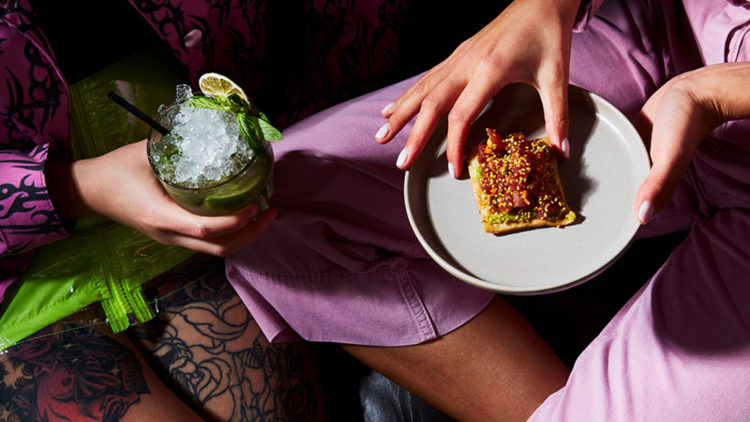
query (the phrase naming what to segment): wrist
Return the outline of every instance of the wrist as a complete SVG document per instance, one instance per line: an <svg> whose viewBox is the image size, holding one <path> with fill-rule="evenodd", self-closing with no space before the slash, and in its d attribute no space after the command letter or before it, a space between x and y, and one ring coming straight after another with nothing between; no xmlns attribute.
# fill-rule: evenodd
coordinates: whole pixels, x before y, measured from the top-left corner
<svg viewBox="0 0 750 422"><path fill-rule="evenodd" d="M76 161L48 161L45 166L45 171L48 193L58 215L64 219L71 220L99 216L89 205L85 195L90 179L86 175L89 160L78 160Z"/></svg>
<svg viewBox="0 0 750 422"><path fill-rule="evenodd" d="M750 119L750 87L746 84L750 77L750 63L740 62L738 63L725 63L707 66L685 74L680 82L685 86L689 87L696 102L700 104L703 114L704 125L709 132L720 125L731 120Z"/></svg>

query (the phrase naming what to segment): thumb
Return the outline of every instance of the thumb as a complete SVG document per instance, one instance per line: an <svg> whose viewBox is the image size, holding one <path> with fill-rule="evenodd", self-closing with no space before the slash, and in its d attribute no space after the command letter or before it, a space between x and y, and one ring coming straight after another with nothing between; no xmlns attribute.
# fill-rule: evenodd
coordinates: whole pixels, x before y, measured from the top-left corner
<svg viewBox="0 0 750 422"><path fill-rule="evenodd" d="M570 122L569 118L568 99L568 84L565 82L541 87L540 93L544 110L545 128L551 144L559 157L568 158L570 154L570 146L568 138L569 128Z"/></svg>
<svg viewBox="0 0 750 422"><path fill-rule="evenodd" d="M663 163L658 165L655 163L639 190L636 196L635 213L640 223L644 225L648 223L655 212L663 207L668 203L678 184L685 169L675 171L675 167L683 167L676 163Z"/></svg>
<svg viewBox="0 0 750 422"><path fill-rule="evenodd" d="M667 205L687 169L698 146L703 138L707 133L700 123L701 119L696 109L691 110L684 108L671 108L665 113L659 113L655 119L650 141L650 151L653 164L651 169L636 195L635 212L640 224L647 224L654 213Z"/></svg>

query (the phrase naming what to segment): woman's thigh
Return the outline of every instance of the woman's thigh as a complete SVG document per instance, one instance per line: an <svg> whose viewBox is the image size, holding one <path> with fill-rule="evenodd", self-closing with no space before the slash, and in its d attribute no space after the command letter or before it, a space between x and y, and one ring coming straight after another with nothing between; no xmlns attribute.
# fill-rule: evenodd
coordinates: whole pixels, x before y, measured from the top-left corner
<svg viewBox="0 0 750 422"><path fill-rule="evenodd" d="M159 301L160 317L147 323L129 329L128 334L145 356L151 367L167 386L204 419L213 421L291 420L307 421L322 420L323 410L319 378L311 347L304 342L270 344L239 297L225 278L223 259L207 258L198 264L204 273L207 266L215 266L216 270L194 283L168 295ZM188 267L161 277L150 287L162 290L192 270Z"/></svg>
<svg viewBox="0 0 750 422"><path fill-rule="evenodd" d="M147 287L158 298L160 318L131 328L127 332L113 335L101 324L87 325L82 313L48 327L0 355L0 421L43 421L84 420L113 422L150 420L187 422L194 421L323 420L322 396L312 352L305 344L270 344L261 333L259 327L226 280L223 259L198 256L149 283Z"/></svg>

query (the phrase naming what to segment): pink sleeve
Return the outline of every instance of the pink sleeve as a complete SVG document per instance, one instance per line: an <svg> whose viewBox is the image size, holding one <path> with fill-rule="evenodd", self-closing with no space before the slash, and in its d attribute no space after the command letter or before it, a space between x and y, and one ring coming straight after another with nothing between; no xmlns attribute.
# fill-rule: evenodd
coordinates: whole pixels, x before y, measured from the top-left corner
<svg viewBox="0 0 750 422"><path fill-rule="evenodd" d="M54 209L47 191L44 169L49 144L34 146L29 152L10 149L0 150L0 231L0 256L16 255L67 236L68 232Z"/></svg>
<svg viewBox="0 0 750 422"><path fill-rule="evenodd" d="M576 21L573 30L575 33L581 32L587 29L589 21L591 20L596 12L603 2L605 0L582 0L576 17Z"/></svg>

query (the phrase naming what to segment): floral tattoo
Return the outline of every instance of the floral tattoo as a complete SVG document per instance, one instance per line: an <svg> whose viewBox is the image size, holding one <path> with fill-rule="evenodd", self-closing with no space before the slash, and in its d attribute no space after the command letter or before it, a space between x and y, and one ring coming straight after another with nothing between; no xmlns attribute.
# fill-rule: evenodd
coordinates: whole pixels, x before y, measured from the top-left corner
<svg viewBox="0 0 750 422"><path fill-rule="evenodd" d="M153 369L162 380L172 381L170 387L201 416L208 420L253 421L277 420L282 421L316 421L319 411L315 389L306 369L302 354L296 352L292 345L270 344L261 333L258 326L239 297L226 280L222 270L213 280L207 279L171 297L161 318L130 330L131 337L145 353Z"/></svg>

